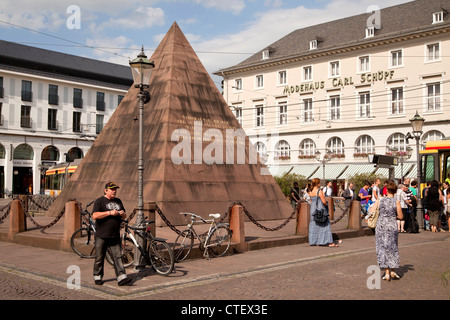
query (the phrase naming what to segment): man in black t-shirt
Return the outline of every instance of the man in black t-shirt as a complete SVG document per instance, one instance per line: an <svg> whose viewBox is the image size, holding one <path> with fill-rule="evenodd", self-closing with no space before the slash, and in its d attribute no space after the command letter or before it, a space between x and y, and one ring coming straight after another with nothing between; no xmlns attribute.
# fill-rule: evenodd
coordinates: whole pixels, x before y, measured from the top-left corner
<svg viewBox="0 0 450 320"><path fill-rule="evenodd" d="M114 267L119 287L130 283L132 279L127 277L123 264L121 255L120 238L120 230L121 218L126 219L126 213L123 205L120 199L116 198L118 186L112 182L109 182L105 185L104 196L100 197L94 202L93 211L93 218L96 222L95 245L96 253L93 271L95 284L99 285L103 284L104 266L104 262L107 250L109 247L114 263Z"/></svg>

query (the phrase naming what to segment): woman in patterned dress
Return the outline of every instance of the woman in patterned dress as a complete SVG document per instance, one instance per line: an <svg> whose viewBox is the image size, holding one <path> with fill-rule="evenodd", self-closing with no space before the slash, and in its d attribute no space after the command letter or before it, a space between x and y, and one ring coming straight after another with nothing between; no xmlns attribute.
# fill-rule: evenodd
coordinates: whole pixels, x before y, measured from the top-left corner
<svg viewBox="0 0 450 320"><path fill-rule="evenodd" d="M376 249L378 266L385 269L385 274L382 279L388 281L392 279L399 279L400 277L396 274L395 269L399 267L398 234L396 218L403 219L403 215L400 202L394 197L397 191L397 186L391 179L387 185L387 197L383 197L380 199L379 210L379 216L376 227L375 232Z"/></svg>
<svg viewBox="0 0 450 320"><path fill-rule="evenodd" d="M314 178L311 182L310 190L309 188L308 193L311 200L309 232L308 241L310 245L327 245L331 247L338 247L338 245L333 242L331 227L329 219L325 222L321 223L314 221L313 214L316 208L316 202L317 204L317 208L320 209L325 208L327 205L324 194L322 190L320 190L320 179Z"/></svg>

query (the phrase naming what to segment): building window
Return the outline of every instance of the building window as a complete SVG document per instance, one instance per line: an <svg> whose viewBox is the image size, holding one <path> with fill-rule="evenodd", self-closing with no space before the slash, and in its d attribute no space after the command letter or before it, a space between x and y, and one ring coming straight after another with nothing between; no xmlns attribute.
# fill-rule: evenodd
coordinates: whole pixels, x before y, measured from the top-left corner
<svg viewBox="0 0 450 320"><path fill-rule="evenodd" d="M257 107L256 105L256 127L263 127L264 125L264 109L262 105L258 105Z"/></svg>
<svg viewBox="0 0 450 320"><path fill-rule="evenodd" d="M310 43L310 50L313 50L317 49L318 45L318 41L316 40L311 40Z"/></svg>
<svg viewBox="0 0 450 320"><path fill-rule="evenodd" d="M341 138L337 137L332 137L334 138L330 138L327 143L327 147L328 151L334 155L343 155L344 153L344 144Z"/></svg>
<svg viewBox="0 0 450 320"><path fill-rule="evenodd" d="M102 131L104 124L104 115L101 115L97 114L96 117L96 134L100 134L101 130Z"/></svg>
<svg viewBox="0 0 450 320"><path fill-rule="evenodd" d="M290 146L288 142L284 140L282 140L278 142L275 149L276 149L276 159L289 159L290 157Z"/></svg>
<svg viewBox="0 0 450 320"><path fill-rule="evenodd" d="M80 89L74 88L73 93L73 107L76 108L82 108L83 104L82 95L82 89Z"/></svg>
<svg viewBox="0 0 450 320"><path fill-rule="evenodd" d="M48 109L48 130L57 130L57 109Z"/></svg>
<svg viewBox="0 0 450 320"><path fill-rule="evenodd" d="M278 123L279 125L283 125L287 124L287 114L288 116L287 107L287 102L282 102L278 103Z"/></svg>
<svg viewBox="0 0 450 320"><path fill-rule="evenodd" d="M73 132L81 133L81 117L82 113L80 112L74 111L73 114L73 126L72 124Z"/></svg>
<svg viewBox="0 0 450 320"><path fill-rule="evenodd" d="M303 102L303 113L302 111L303 117L303 121L306 122L313 122L313 103L312 99L304 99Z"/></svg>
<svg viewBox="0 0 450 320"><path fill-rule="evenodd" d="M242 125L242 107L237 107L239 108L235 108L235 116L239 124Z"/></svg>
<svg viewBox="0 0 450 320"><path fill-rule="evenodd" d="M405 137L405 135L401 133L394 133L394 134L390 136L387 142L387 146L388 148L387 152L392 152L392 150L402 151L406 151L407 149L407 145Z"/></svg>
<svg viewBox="0 0 450 320"><path fill-rule="evenodd" d="M58 105L59 100L58 93L58 87L59 86L50 84L49 86L48 97L48 103L52 105Z"/></svg>
<svg viewBox="0 0 450 320"><path fill-rule="evenodd" d="M240 79L235 79L235 83L234 87L235 91L242 91L243 89L243 85L242 78L238 78Z"/></svg>
<svg viewBox="0 0 450 320"><path fill-rule="evenodd" d="M2 106L2 102L0 102L0 125L3 125L3 119Z"/></svg>
<svg viewBox="0 0 450 320"><path fill-rule="evenodd" d="M435 44L431 44L427 45L427 50L426 61L429 62L436 61L440 60L440 47L439 43L433 43Z"/></svg>
<svg viewBox="0 0 450 320"><path fill-rule="evenodd" d="M421 141L422 139L421 143L423 146L423 150L425 147L426 142L431 141L438 141L444 139L445 135L441 132L437 130L431 130L423 135Z"/></svg>
<svg viewBox="0 0 450 320"><path fill-rule="evenodd" d="M440 89L440 83L436 83L434 84L428 84L427 87L427 111L430 112L437 111L441 111L440 94L441 94Z"/></svg>
<svg viewBox="0 0 450 320"><path fill-rule="evenodd" d="M402 50L397 50L395 51L391 51L391 59L390 63L391 67L398 67L403 66L403 61Z"/></svg>
<svg viewBox="0 0 450 320"><path fill-rule="evenodd" d="M263 75L257 75L255 78L255 87L256 89L260 89L264 87L264 79Z"/></svg>
<svg viewBox="0 0 450 320"><path fill-rule="evenodd" d="M27 106L23 105L21 107L21 121L20 123L21 127L26 128L31 128L31 106Z"/></svg>
<svg viewBox="0 0 450 320"><path fill-rule="evenodd" d="M440 12L433 13L433 24L437 23L441 23L444 22L444 12L442 11Z"/></svg>
<svg viewBox="0 0 450 320"><path fill-rule="evenodd" d="M262 142L257 142L255 146L255 148L257 152L259 155L259 157L263 159L263 160L266 159L267 153L267 149L264 143Z"/></svg>
<svg viewBox="0 0 450 320"><path fill-rule="evenodd" d="M370 118L371 116L371 110L370 93L368 92L364 92L359 94L359 103L358 114L359 118Z"/></svg>
<svg viewBox="0 0 450 320"><path fill-rule="evenodd" d="M370 60L369 56L362 56L364 57L359 57L358 62L359 60L358 67L359 72L369 72L370 70Z"/></svg>
<svg viewBox="0 0 450 320"><path fill-rule="evenodd" d="M333 96L331 97L330 98L330 120L340 120L340 96Z"/></svg>
<svg viewBox="0 0 450 320"><path fill-rule="evenodd" d="M283 85L287 84L287 72L285 71L279 71L278 74L278 85Z"/></svg>
<svg viewBox="0 0 450 320"><path fill-rule="evenodd" d="M3 98L4 96L4 92L3 81L3 77L0 77L0 98Z"/></svg>
<svg viewBox="0 0 450 320"><path fill-rule="evenodd" d="M300 157L300 158L303 157L301 156L310 158L315 157L316 147L314 142L312 139L306 138L308 139L305 139L301 142L299 147Z"/></svg>
<svg viewBox="0 0 450 320"><path fill-rule="evenodd" d="M339 61L332 61L334 62L330 62L330 77L335 77L340 76L340 66Z"/></svg>
<svg viewBox="0 0 450 320"><path fill-rule="evenodd" d="M22 80L21 101L27 101L31 102L32 100L32 82L30 81Z"/></svg>
<svg viewBox="0 0 450 320"><path fill-rule="evenodd" d="M264 50L262 53L262 57L263 61L265 59L269 59L270 55L270 51L268 50Z"/></svg>
<svg viewBox="0 0 450 320"><path fill-rule="evenodd" d="M355 154L360 154L358 155L365 154L374 154L375 152L375 144L373 138L367 135L362 135L357 139L355 147Z"/></svg>
<svg viewBox="0 0 450 320"><path fill-rule="evenodd" d="M391 89L391 115L397 115L402 114L404 113L403 102L403 88L395 88Z"/></svg>
<svg viewBox="0 0 450 320"><path fill-rule="evenodd" d="M374 37L375 33L375 28L373 27L369 27L365 29L365 38L367 38Z"/></svg>
<svg viewBox="0 0 450 320"><path fill-rule="evenodd" d="M102 92L97 92L96 106L96 110L99 111L105 111L105 94Z"/></svg>
<svg viewBox="0 0 450 320"><path fill-rule="evenodd" d="M313 80L312 67L313 66L305 66L307 67L303 67L303 80L306 81L311 81Z"/></svg>
<svg viewBox="0 0 450 320"><path fill-rule="evenodd" d="M118 95L118 104L119 106L124 97L123 95Z"/></svg>

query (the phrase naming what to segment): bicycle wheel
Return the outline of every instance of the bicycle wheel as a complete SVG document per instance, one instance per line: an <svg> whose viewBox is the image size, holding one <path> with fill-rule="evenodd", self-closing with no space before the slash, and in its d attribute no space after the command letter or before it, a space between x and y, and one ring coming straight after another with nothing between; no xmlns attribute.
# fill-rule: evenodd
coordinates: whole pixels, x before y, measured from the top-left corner
<svg viewBox="0 0 450 320"><path fill-rule="evenodd" d="M121 252L123 265L126 269L132 265L133 265L135 253L135 248L134 244L131 239L127 237L125 239L121 244ZM106 254L106 260L110 265L114 266L113 257L112 259L112 254L109 248L108 247Z"/></svg>
<svg viewBox="0 0 450 320"><path fill-rule="evenodd" d="M219 225L214 229L212 231L208 237L205 242L205 247L212 256L219 257L224 255L228 251L231 241L231 230L227 226L223 225Z"/></svg>
<svg viewBox="0 0 450 320"><path fill-rule="evenodd" d="M83 227L74 232L70 240L71 247L74 252L78 255L83 258L95 258L95 241L94 232L92 228Z"/></svg>
<svg viewBox="0 0 450 320"><path fill-rule="evenodd" d="M180 233L176 239L174 244L173 249L174 258L175 262L179 262L185 260L186 258L189 254L193 246L194 240L194 235L192 231L188 229L186 229Z"/></svg>
<svg viewBox="0 0 450 320"><path fill-rule="evenodd" d="M169 275L173 271L174 265L174 258L173 253L169 245L164 241L156 239L151 239L148 248L148 253L151 264L154 270L159 274L165 276Z"/></svg>

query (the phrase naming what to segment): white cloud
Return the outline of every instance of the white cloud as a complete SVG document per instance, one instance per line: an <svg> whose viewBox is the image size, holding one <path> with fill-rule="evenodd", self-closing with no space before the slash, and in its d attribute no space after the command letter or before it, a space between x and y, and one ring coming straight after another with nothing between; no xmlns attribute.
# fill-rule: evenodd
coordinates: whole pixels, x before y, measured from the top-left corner
<svg viewBox="0 0 450 320"><path fill-rule="evenodd" d="M165 15L164 11L160 8L144 7L140 7L129 13L124 14L119 17L114 17L103 23L101 23L96 27L102 30L106 28L117 27L124 29L129 29L136 30L150 28L155 25L159 26L164 25L165 21Z"/></svg>
<svg viewBox="0 0 450 320"><path fill-rule="evenodd" d="M238 14L242 12L244 10L245 6L245 1L243 0L193 0L194 2L203 6L209 9L212 8L227 12L231 12L234 14Z"/></svg>

